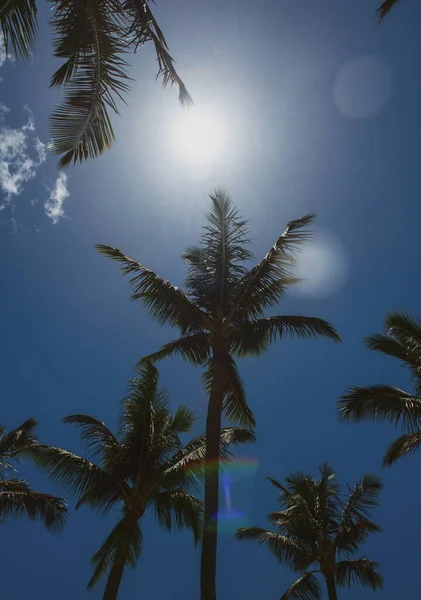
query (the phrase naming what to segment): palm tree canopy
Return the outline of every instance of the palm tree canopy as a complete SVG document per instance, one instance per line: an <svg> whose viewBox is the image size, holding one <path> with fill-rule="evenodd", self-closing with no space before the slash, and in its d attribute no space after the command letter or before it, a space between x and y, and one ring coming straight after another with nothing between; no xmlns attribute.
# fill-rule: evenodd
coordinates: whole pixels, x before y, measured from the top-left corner
<svg viewBox="0 0 421 600"><path fill-rule="evenodd" d="M348 420L358 422L364 419L371 419L379 421L386 421L402 428L404 432L386 451L383 462L384 466L389 466L402 456L414 453L421 445L421 325L412 315L400 312L392 312L385 317L385 333L371 336L366 339L366 344L370 349L398 359L403 366L408 369L413 385L413 391L410 393L389 385L375 385L364 387L352 387L343 395L339 402L339 415L342 420Z"/></svg>
<svg viewBox="0 0 421 600"><path fill-rule="evenodd" d="M354 582L370 586L374 589L382 586L382 579L375 563L364 558L353 559L370 533L381 531L379 527L370 519L373 509L377 506L379 494L382 487L380 479L373 475L367 474L343 495L335 477L335 471L328 465L323 463L320 467L320 479L315 479L301 472L290 474L282 484L270 478L271 483L278 491L279 510L267 516L275 531L266 530L258 527L251 527L240 529L235 536L241 540L253 540L268 547L278 560L303 575L287 590L283 597L298 600L302 598L321 598L321 590L314 573L334 573L336 585L348 585Z"/></svg>
<svg viewBox="0 0 421 600"><path fill-rule="evenodd" d="M340 342L339 335L329 323L317 317L293 316L264 316L267 310L275 307L284 296L289 286L298 281L293 275L296 250L312 236L309 227L315 218L312 214L290 222L265 257L253 267L249 265L253 257L247 247L249 241L246 221L241 218L227 193L217 189L210 197L212 204L200 244L187 249L183 255L188 268L184 291L159 276L141 263L114 247L103 245L96 245L99 252L120 263L123 274L128 276L132 291L131 300L141 303L160 324L178 328L181 334L180 338L165 345L161 350L141 360L157 361L177 355L194 364L205 367L204 380L208 388L212 380L213 358L212 348L217 337L224 340L223 354L225 358L225 409L228 416L235 421L246 426L254 426L253 416L246 403L244 390L234 358L252 354L259 354L277 339L291 336L309 338L322 336Z"/></svg>
<svg viewBox="0 0 421 600"><path fill-rule="evenodd" d="M32 520L41 520L48 529L60 531L65 523L67 512L67 506L65 500L48 494L43 494L32 491L27 481L14 478L6 478L10 472L16 472L13 464L36 440L34 430L37 423L35 419L27 419L22 425L8 432L0 425L0 524L9 518L18 519L25 516Z"/></svg>
<svg viewBox="0 0 421 600"><path fill-rule="evenodd" d="M189 432L194 424L194 413L182 405L172 414L170 410L168 396L158 386L158 371L152 364L145 362L138 377L131 382L128 396L122 403L118 432L115 436L104 423L89 415L71 415L63 420L78 427L87 452L88 459L62 449L40 444L33 445L30 449L30 455L38 466L48 472L52 481L77 499L77 507L85 504L98 511L106 513L118 505L122 506L123 516L92 560L95 568L90 587L109 569L121 536L128 521L132 523L130 546L127 564L134 566L142 548L142 534L137 522L147 509L151 509L160 525L168 530L186 528L192 530L196 542L200 536L202 513L202 502L193 495L202 481L205 451L205 436L196 437L186 444L182 443L180 436ZM254 434L250 431L234 427L221 430L221 453L225 460L229 460L231 456L228 445L254 441Z"/></svg>
<svg viewBox="0 0 421 600"><path fill-rule="evenodd" d="M118 100L124 101L124 95L129 89L128 64L124 57L130 52L135 52L148 41L154 44L158 65L157 77L161 77L164 85L178 84L180 101L185 107L193 102L176 70L165 37L152 13L150 0L58 0L53 3L51 24L54 31L54 56L64 61L51 78L50 87L63 86L66 91L64 101L51 116L52 150L61 157L59 167L98 156L111 146L115 137L108 112L118 113ZM3 0L0 9L0 20L6 52L13 51L16 56L27 58L34 46L38 27L36 0Z"/></svg>

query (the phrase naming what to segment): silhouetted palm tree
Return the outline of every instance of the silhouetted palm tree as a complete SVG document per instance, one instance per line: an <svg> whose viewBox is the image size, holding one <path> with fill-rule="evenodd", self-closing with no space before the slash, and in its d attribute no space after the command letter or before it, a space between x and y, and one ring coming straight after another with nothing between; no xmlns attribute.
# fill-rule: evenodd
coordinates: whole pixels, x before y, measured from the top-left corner
<svg viewBox="0 0 421 600"><path fill-rule="evenodd" d="M54 32L54 56L65 61L53 75L50 83L51 87L64 86L66 93L64 101L51 116L51 133L54 153L62 155L59 166L63 167L75 162L98 156L111 146L114 136L108 110L118 113L117 101L129 90L128 64L125 59L127 52L135 52L148 41L154 44L158 65L158 76L162 76L163 85L178 83L182 105L191 104L191 98L177 73L164 36L150 9L151 0L56 0L52 5L52 24ZM0 0L0 21L6 52L14 51L15 55L27 58L34 46L38 27L36 0Z"/></svg>
<svg viewBox="0 0 421 600"><path fill-rule="evenodd" d="M51 480L78 498L77 508L84 503L105 514L117 505L121 507L122 517L92 559L95 570L87 588L92 587L104 573L109 572L103 600L115 600L126 564L134 568L142 549L143 542L140 521L148 509L152 510L159 524L168 530L186 528L193 530L195 542L199 538L202 515L202 503L192 493L202 477L205 452L205 436L195 438L186 445L181 444L180 435L190 432L194 422L194 414L184 406L180 406L172 417L166 394L158 388L158 372L150 363L144 363L139 378L132 382L128 398L124 401L120 418L120 428L116 437L101 421L86 415L73 415L65 418L63 422L76 424L81 430L81 436L92 459L78 456L65 450L44 445L33 446L31 454L37 465L49 473ZM239 428L225 428L221 437L222 451L226 460L230 456L226 446L231 443L241 443L255 440L252 432Z"/></svg>
<svg viewBox="0 0 421 600"><path fill-rule="evenodd" d="M9 518L18 518L26 516L33 520L41 520L48 529L59 531L64 525L67 513L66 502L62 499L48 494L44 494L32 491L27 481L15 478L7 478L7 474L15 472L13 464L28 447L35 442L34 429L37 422L33 419L29 419L16 429L7 432L5 428L0 425L0 524Z"/></svg>
<svg viewBox="0 0 421 600"><path fill-rule="evenodd" d="M383 466L390 466L398 459L405 455L414 453L421 445L421 326L412 315L392 311L385 319L385 334L379 334L371 336L366 339L366 345L372 350L376 350L400 360L404 366L408 368L414 385L412 394L388 385L377 385L365 387L353 387L339 400L339 410L341 419L358 422L367 419L389 422L401 426L404 432L386 451L383 461Z"/></svg>
<svg viewBox="0 0 421 600"><path fill-rule="evenodd" d="M257 527L251 527L240 529L235 536L239 539L256 541L267 546L277 559L302 576L282 595L281 600L322 600L323 594L317 575L320 574L325 580L329 600L337 600L337 586L350 586L356 583L376 589L382 587L382 577L377 571L377 564L366 558L353 558L370 533L380 531L379 527L369 519L371 512L378 502L378 496L382 486L380 479L373 475L366 475L352 488L348 488L347 497L342 497L339 486L335 481L335 471L325 463L319 467L321 478L317 480L300 472L288 475L283 485L271 479L272 484L280 491L279 497L280 511L267 515L271 523L276 529L276 533Z"/></svg>
<svg viewBox="0 0 421 600"><path fill-rule="evenodd" d="M253 415L247 404L244 388L234 358L262 354L277 338L292 337L313 338L321 335L339 342L339 336L331 325L319 318L300 316L276 316L264 317L266 310L276 306L291 284L297 281L292 275L294 263L294 251L309 238L308 226L314 221L312 215L291 222L261 262L249 269L245 263L253 257L247 249L247 222L240 218L228 195L221 190L211 195L212 206L200 245L188 248L183 256L189 268L184 292L117 248L103 245L96 246L101 253L122 263L121 272L130 276L129 282L133 290L131 299L140 302L159 323L176 327L182 336L146 358L155 361L178 355L187 361L205 368L203 379L209 398L206 426L206 460L212 467L205 470L205 523L202 548L201 581L201 600L215 600L218 497L218 469L213 467L219 461L219 438L223 412L232 421L251 427L255 424Z"/></svg>

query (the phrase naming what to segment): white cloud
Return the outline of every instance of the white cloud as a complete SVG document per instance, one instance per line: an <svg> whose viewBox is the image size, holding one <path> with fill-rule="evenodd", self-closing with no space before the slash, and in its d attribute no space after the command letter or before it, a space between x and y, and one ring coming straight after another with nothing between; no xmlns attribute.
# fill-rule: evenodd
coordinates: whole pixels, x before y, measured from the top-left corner
<svg viewBox="0 0 421 600"><path fill-rule="evenodd" d="M67 188L67 175L61 171L57 178L53 189L48 200L44 204L45 211L48 217L52 219L53 223L57 224L60 218L64 216L64 211L63 207L64 201L70 195Z"/></svg>

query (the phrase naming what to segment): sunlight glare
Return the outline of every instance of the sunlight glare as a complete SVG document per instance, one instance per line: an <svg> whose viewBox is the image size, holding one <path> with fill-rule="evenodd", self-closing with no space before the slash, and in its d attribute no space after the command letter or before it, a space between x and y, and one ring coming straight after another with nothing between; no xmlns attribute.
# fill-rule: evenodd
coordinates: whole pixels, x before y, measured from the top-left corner
<svg viewBox="0 0 421 600"><path fill-rule="evenodd" d="M225 129L222 120L215 112L210 109L193 107L180 115L174 125L172 133L172 144L174 152L178 159L186 163L202 166L208 165L216 159L223 149L225 138Z"/></svg>

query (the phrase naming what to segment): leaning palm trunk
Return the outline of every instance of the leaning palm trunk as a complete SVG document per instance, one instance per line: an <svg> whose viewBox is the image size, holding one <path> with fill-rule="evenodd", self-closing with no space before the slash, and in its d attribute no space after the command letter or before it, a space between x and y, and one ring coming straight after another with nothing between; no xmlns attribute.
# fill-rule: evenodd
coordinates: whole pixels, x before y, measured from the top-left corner
<svg viewBox="0 0 421 600"><path fill-rule="evenodd" d="M219 499L219 459L220 437L224 391L224 368L222 360L215 356L213 376L207 414L206 429L206 457L204 526L201 557L201 600L216 600L216 572L218 521Z"/></svg>
<svg viewBox="0 0 421 600"><path fill-rule="evenodd" d="M132 532L137 523L137 518L134 520L127 520L123 531L121 531L121 538L115 552L115 555L109 575L103 597L103 600L116 600L121 581L125 568L129 551Z"/></svg>

